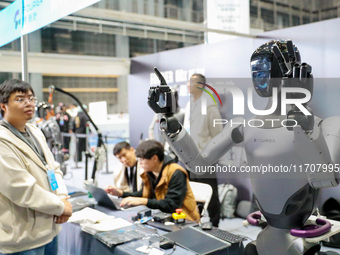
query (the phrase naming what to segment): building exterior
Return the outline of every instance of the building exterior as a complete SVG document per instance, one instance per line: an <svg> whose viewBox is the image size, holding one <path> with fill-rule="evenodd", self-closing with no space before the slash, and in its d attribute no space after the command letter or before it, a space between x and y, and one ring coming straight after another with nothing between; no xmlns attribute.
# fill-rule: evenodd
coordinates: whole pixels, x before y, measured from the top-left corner
<svg viewBox="0 0 340 255"><path fill-rule="evenodd" d="M261 29L266 31L306 24L323 20L340 17L340 0L304 0L300 1L286 0L250 0L250 14L251 20L250 24L253 29Z"/></svg>
<svg viewBox="0 0 340 255"><path fill-rule="evenodd" d="M47 100L49 91L47 87L51 84L73 93L84 103L99 101L106 101L108 106L108 113L128 112L127 99L127 76L129 72L129 58L162 51L204 43L204 35L207 30L205 23L205 13L206 0L102 0L96 4L57 21L33 33L28 36L29 60L28 68L30 73L30 80L40 101ZM287 0L250 0L250 23L251 33L255 34L259 32L304 24L337 17L340 13L340 1L330 0L303 0L299 1ZM0 48L1 57L0 66L0 80L15 77L20 78L21 67L20 60L20 39ZM60 93L54 93L54 103L63 102L67 104L73 103L72 99ZM1 0L0 8L6 8L12 1Z"/></svg>

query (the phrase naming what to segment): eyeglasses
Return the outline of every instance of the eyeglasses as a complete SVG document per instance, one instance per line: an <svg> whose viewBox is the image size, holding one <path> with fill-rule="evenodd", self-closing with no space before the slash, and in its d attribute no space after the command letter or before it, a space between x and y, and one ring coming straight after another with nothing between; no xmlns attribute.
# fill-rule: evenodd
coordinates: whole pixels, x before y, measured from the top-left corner
<svg viewBox="0 0 340 255"><path fill-rule="evenodd" d="M12 101L14 101L22 105L23 104L24 104L27 99L29 103L36 105L37 103L37 98L33 96L32 96L28 98L27 97L23 97L17 98Z"/></svg>

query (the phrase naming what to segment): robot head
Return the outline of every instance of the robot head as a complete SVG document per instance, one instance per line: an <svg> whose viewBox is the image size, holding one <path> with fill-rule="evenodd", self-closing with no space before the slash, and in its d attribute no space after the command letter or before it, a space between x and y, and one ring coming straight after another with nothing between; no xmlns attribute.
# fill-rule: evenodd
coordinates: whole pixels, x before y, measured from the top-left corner
<svg viewBox="0 0 340 255"><path fill-rule="evenodd" d="M301 60L299 51L295 45L293 45L291 41L283 40L274 40L260 46L260 47L255 50L251 57L251 68L253 84L255 90L259 96L264 97L272 97L272 87L279 87L281 83L281 78L289 76L291 71L294 64L300 64Z"/></svg>
<svg viewBox="0 0 340 255"><path fill-rule="evenodd" d="M37 115L40 119L41 118L45 119L47 115L48 111L52 110L51 109L51 105L48 103L42 101L37 104Z"/></svg>

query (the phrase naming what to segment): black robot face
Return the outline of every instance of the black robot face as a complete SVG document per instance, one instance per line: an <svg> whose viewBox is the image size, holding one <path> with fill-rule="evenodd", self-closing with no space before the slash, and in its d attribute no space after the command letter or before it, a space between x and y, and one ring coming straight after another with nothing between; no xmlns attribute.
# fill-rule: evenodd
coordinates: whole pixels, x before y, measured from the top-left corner
<svg viewBox="0 0 340 255"><path fill-rule="evenodd" d="M287 42L291 42L292 41L280 40L274 40L260 46L260 47L256 49L251 58L251 68L253 84L255 90L259 96L264 97L271 97L273 87L281 87L281 81L283 77L288 77L292 74L286 71L292 70L292 66L296 63L300 63L301 60L299 52L295 45L290 44L291 48L289 55L288 44ZM277 50L274 55L273 47ZM287 67L286 69L283 67Z"/></svg>
<svg viewBox="0 0 340 255"><path fill-rule="evenodd" d="M253 83L255 89L259 96L263 97L267 97L271 96L272 92L272 88L269 83L270 81L271 76L272 60L272 56L270 55L258 55L251 60L251 68Z"/></svg>
<svg viewBox="0 0 340 255"><path fill-rule="evenodd" d="M45 118L47 114L47 111L50 110L51 110L51 105L49 103L43 102L39 102L36 107L37 107L37 114L39 118Z"/></svg>

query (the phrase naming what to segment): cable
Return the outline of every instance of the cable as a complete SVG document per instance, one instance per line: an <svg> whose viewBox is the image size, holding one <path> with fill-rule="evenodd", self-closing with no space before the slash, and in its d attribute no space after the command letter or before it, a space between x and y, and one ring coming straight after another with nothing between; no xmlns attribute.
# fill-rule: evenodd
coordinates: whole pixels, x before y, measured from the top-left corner
<svg viewBox="0 0 340 255"><path fill-rule="evenodd" d="M176 249L176 244L174 244L174 245L171 252L169 253L163 253L166 255L170 255L174 253Z"/></svg>

